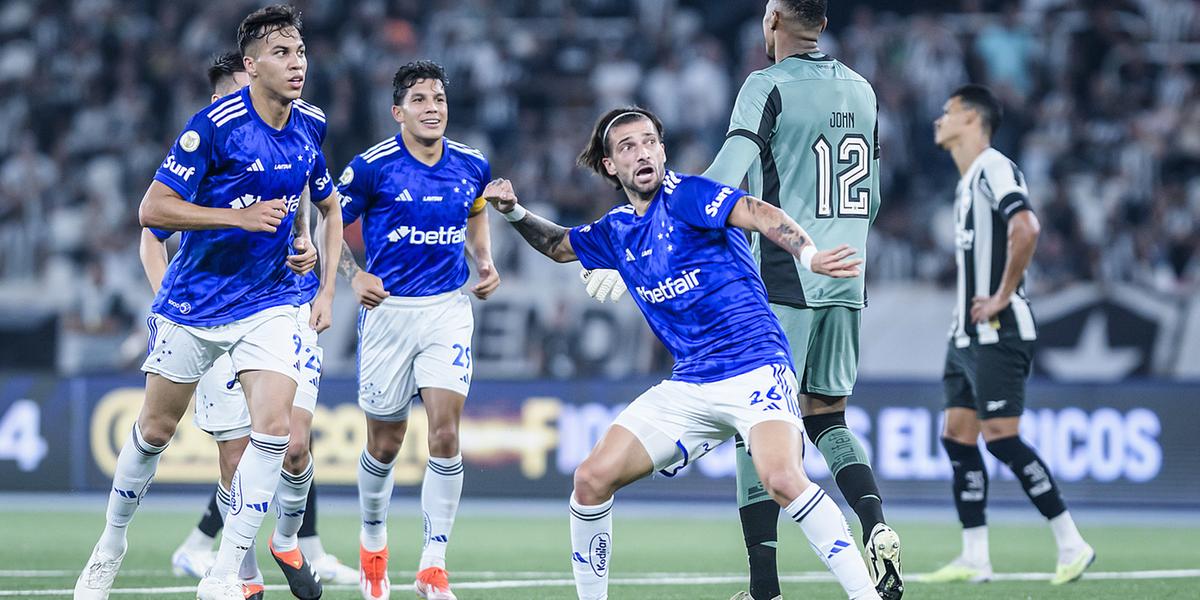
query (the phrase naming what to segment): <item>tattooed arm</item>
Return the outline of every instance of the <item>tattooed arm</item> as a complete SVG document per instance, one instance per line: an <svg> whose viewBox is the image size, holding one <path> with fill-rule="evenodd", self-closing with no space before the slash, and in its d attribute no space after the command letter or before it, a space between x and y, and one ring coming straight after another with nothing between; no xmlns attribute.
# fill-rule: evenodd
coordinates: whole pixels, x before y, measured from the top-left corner
<svg viewBox="0 0 1200 600"><path fill-rule="evenodd" d="M530 212L518 205L518 200L509 181L502 179L498 179L488 184L483 193L483 197L494 205L532 247L553 260L562 263L579 260L571 244L568 229Z"/></svg>
<svg viewBox="0 0 1200 600"><path fill-rule="evenodd" d="M776 207L751 196L743 196L729 214L728 225L735 226L757 232L788 252L813 272L835 278L859 277L862 259L849 259L857 251L844 244L830 250L818 251L812 240L805 230L783 211Z"/></svg>

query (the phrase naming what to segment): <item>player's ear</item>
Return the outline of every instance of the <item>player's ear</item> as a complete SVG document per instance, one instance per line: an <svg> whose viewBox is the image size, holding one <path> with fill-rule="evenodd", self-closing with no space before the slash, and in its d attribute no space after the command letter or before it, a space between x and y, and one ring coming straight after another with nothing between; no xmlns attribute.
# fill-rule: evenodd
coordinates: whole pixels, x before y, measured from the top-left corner
<svg viewBox="0 0 1200 600"><path fill-rule="evenodd" d="M403 110L401 106L397 105L392 105L392 115L394 120L398 123L403 123Z"/></svg>
<svg viewBox="0 0 1200 600"><path fill-rule="evenodd" d="M828 24L828 19L827 17L823 17L821 24L819 28L819 33L823 33L826 29Z"/></svg>
<svg viewBox="0 0 1200 600"><path fill-rule="evenodd" d="M602 158L602 163L604 166L607 173L611 176L616 176L617 172L615 164L609 157Z"/></svg>
<svg viewBox="0 0 1200 600"><path fill-rule="evenodd" d="M255 59L247 55L242 57L244 69L247 75L252 78L256 76L257 72Z"/></svg>

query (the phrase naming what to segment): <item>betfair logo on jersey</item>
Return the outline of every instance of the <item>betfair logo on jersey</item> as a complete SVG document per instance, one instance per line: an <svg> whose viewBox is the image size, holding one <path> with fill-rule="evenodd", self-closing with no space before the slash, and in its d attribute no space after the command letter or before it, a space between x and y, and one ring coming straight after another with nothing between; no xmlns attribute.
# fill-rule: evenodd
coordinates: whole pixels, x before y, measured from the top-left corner
<svg viewBox="0 0 1200 600"><path fill-rule="evenodd" d="M713 201L710 202L705 208L705 213L710 217L716 217L718 214L721 206L726 199L733 193L733 189L729 187L723 187Z"/></svg>
<svg viewBox="0 0 1200 600"><path fill-rule="evenodd" d="M390 232L387 236L388 242L397 243L407 239L409 244L418 245L446 245L463 243L465 239L466 227L440 227L436 230L423 231L406 225Z"/></svg>
<svg viewBox="0 0 1200 600"><path fill-rule="evenodd" d="M239 209L243 209L262 201L262 196L245 194L229 202L230 208ZM300 195L293 195L288 197L283 198L286 203L286 208L288 213L295 212L299 205L300 199Z"/></svg>
<svg viewBox="0 0 1200 600"><path fill-rule="evenodd" d="M647 303L656 304L679 297L699 287L698 275L702 270L697 268L690 271L681 272L682 277L669 277L650 288L638 286L636 290L639 296Z"/></svg>
<svg viewBox="0 0 1200 600"><path fill-rule="evenodd" d="M174 154L170 154L164 161L161 166L161 167L182 178L185 182L189 180L191 176L195 173L195 167L185 167L184 165L177 163Z"/></svg>

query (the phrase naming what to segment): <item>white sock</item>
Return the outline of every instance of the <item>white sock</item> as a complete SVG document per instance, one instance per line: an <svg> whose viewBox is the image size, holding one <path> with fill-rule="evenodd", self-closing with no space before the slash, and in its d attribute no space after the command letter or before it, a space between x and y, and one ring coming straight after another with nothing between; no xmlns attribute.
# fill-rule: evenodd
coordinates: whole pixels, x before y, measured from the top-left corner
<svg viewBox="0 0 1200 600"><path fill-rule="evenodd" d="M307 465L300 474L292 474L285 470L282 471L276 495L279 513L272 541L275 551L286 552L295 549L298 544L297 534L301 526L306 509L308 493L312 483L314 466L310 455Z"/></svg>
<svg viewBox="0 0 1200 600"><path fill-rule="evenodd" d="M387 545L387 514L394 484L392 471L395 461L391 463L383 463L375 459L364 449L360 457L357 479L362 523L360 542L365 549L372 552L384 549Z"/></svg>
<svg viewBox="0 0 1200 600"><path fill-rule="evenodd" d="M219 514L223 523L227 520L230 504L230 492L219 481L218 484L216 493L217 505Z"/></svg>
<svg viewBox="0 0 1200 600"><path fill-rule="evenodd" d="M182 546L192 550L211 551L215 538L211 537L204 533L198 528L193 528L183 543Z"/></svg>
<svg viewBox="0 0 1200 600"><path fill-rule="evenodd" d="M1064 563L1074 558L1077 553L1084 548L1086 544L1073 521L1069 511L1065 511L1059 515L1048 520L1058 548L1058 563Z"/></svg>
<svg viewBox="0 0 1200 600"><path fill-rule="evenodd" d="M611 514L613 499L596 506L588 506L577 503L573 491L570 501L570 524L572 551L572 567L579 600L607 600L608 571L612 553L612 518Z"/></svg>
<svg viewBox="0 0 1200 600"><path fill-rule="evenodd" d="M288 436L277 436L251 431L249 444L242 456L232 482L230 508L226 520L221 542L211 574L215 577L231 579L239 573L239 567L245 558L268 510L279 483L283 460L288 444Z"/></svg>
<svg viewBox="0 0 1200 600"><path fill-rule="evenodd" d="M861 554L854 540L844 516L838 507L817 484L810 484L785 510L800 526L814 550L834 575L850 598L876 598L874 587Z"/></svg>
<svg viewBox="0 0 1200 600"><path fill-rule="evenodd" d="M127 547L126 536L127 527L150 484L157 467L160 455L167 446L154 446L145 441L136 422L130 436L126 441L118 456L106 512L106 526L98 544L102 557L113 558L122 555Z"/></svg>
<svg viewBox="0 0 1200 600"><path fill-rule="evenodd" d="M431 567L445 568L445 554L461 495L464 471L461 454L449 458L429 457L427 467L422 486L421 501L424 518L424 547L420 560L419 571Z"/></svg>
<svg viewBox="0 0 1200 600"><path fill-rule="evenodd" d="M262 575L256 559L255 544L252 543L239 565L238 572L239 579L246 581L262 582ZM223 487L219 481L216 494L218 510L223 522L225 521L228 515L230 503L230 492Z"/></svg>
<svg viewBox="0 0 1200 600"><path fill-rule="evenodd" d="M988 530L987 525L970 528L964 528L962 532L963 559L972 566L984 566L990 564L988 536Z"/></svg>
<svg viewBox="0 0 1200 600"><path fill-rule="evenodd" d="M326 552L318 535L311 535L313 536L301 537L298 542L303 554L310 563L318 560L325 556Z"/></svg>

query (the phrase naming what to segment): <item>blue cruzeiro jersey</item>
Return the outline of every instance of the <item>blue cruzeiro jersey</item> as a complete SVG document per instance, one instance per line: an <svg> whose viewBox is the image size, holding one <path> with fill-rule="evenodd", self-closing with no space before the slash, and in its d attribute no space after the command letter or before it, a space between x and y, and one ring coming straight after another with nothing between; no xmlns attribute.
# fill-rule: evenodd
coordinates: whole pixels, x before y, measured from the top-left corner
<svg viewBox="0 0 1200 600"><path fill-rule="evenodd" d="M235 228L183 231L179 249L169 266L151 311L178 323L195 326L214 326L230 323L275 306L300 304L302 284L286 265L286 256L292 252L292 226L303 188L309 185L313 203L325 200L334 191L321 149L326 130L324 112L300 99L293 102L287 124L279 131L266 124L252 107L248 87L220 99L192 117L154 177L175 191L185 200L205 207L242 209L264 200L287 199L289 211L275 233L250 232Z"/></svg>
<svg viewBox="0 0 1200 600"><path fill-rule="evenodd" d="M617 269L628 286L631 294L651 328L675 358L672 379L700 383L723 380L771 364L792 364L783 329L769 308L765 288L743 232L726 223L735 204L746 193L704 178L667 172L663 184L643 216L638 216L630 204L619 206L594 223L570 229L570 242L583 267Z"/></svg>
<svg viewBox="0 0 1200 600"><path fill-rule="evenodd" d="M385 288L392 296L407 297L429 296L456 290L466 282L469 270L464 252L467 218L483 207L477 200L491 177L488 161L480 151L444 138L442 158L433 167L420 162L407 151L398 133L355 157L342 173L339 183L344 224L350 224L361 216L368 272L381 278Z"/></svg>

